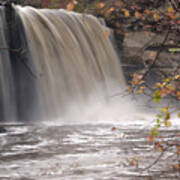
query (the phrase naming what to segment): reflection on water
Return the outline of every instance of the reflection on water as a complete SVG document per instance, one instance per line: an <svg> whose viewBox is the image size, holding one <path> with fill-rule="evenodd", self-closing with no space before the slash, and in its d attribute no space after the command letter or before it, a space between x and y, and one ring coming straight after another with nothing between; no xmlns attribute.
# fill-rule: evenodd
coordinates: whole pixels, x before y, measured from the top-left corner
<svg viewBox="0 0 180 180"><path fill-rule="evenodd" d="M58 179L67 180L71 179L84 180L122 180L136 180L177 179L180 177L178 173L173 171L163 160L165 157L149 170L139 170L146 167L154 161L160 152L152 152L152 146L147 144L147 134L137 126L135 127L131 126L127 128L123 127L117 129L113 131L111 129L112 125L96 125L56 126L39 125L33 126L19 126L11 125L6 127L7 131L8 132L0 134L0 179L7 180L60 180ZM171 137L173 134L180 133L176 130L171 130L162 132L166 137L178 141L178 136ZM139 159L139 169L129 166L129 160L131 157Z"/></svg>

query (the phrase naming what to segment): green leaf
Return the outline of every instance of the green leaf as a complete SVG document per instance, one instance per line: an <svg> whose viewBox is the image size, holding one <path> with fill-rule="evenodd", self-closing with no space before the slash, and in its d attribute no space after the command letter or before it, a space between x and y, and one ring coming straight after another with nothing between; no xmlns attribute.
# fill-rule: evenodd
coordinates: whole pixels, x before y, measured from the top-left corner
<svg viewBox="0 0 180 180"><path fill-rule="evenodd" d="M165 119L166 121L170 119L171 115L170 112L167 112L165 116Z"/></svg>
<svg viewBox="0 0 180 180"><path fill-rule="evenodd" d="M159 135L159 132L157 127L153 127L152 130L152 135L156 137Z"/></svg>
<svg viewBox="0 0 180 180"><path fill-rule="evenodd" d="M180 48L170 48L167 50L171 53L180 52Z"/></svg>
<svg viewBox="0 0 180 180"><path fill-rule="evenodd" d="M163 114L158 114L156 115L158 119L162 119L163 118Z"/></svg>
<svg viewBox="0 0 180 180"><path fill-rule="evenodd" d="M160 124L160 119L157 119L156 123L157 121L157 124Z"/></svg>
<svg viewBox="0 0 180 180"><path fill-rule="evenodd" d="M161 94L159 90L156 90L154 94L154 102L159 103L161 102L162 98L161 99Z"/></svg>

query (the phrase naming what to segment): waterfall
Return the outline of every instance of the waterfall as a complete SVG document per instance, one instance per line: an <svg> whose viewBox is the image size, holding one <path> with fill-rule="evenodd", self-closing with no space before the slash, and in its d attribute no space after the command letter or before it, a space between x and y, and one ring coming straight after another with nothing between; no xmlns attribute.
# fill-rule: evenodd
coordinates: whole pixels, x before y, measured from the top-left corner
<svg viewBox="0 0 180 180"><path fill-rule="evenodd" d="M1 7L0 11L1 29L0 40L2 49L0 49L0 98L1 120L7 121L11 120L18 121L37 121L45 119L54 119L68 115L73 106L81 115L84 107L93 102L98 103L108 103L110 96L118 92L125 87L124 78L120 66L120 62L117 56L110 40L107 36L109 29L94 16L61 10L36 9L31 7L12 6L8 7Z"/></svg>

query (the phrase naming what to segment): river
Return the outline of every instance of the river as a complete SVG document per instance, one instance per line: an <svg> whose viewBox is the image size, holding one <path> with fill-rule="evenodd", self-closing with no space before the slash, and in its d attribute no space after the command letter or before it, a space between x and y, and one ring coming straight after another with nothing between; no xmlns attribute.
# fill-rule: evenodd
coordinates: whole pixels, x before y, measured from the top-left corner
<svg viewBox="0 0 180 180"><path fill-rule="evenodd" d="M41 123L37 125L11 124L4 126L8 132L0 133L0 142L1 146L0 155L0 180L71 180L69 179L77 180L154 180L165 179L172 180L179 179L180 175L177 170L173 170L170 166L172 158L167 161L167 156L170 156L173 150L166 152L161 158L158 163L153 166L149 169L144 169L153 163L159 156L161 152L153 150L153 146L147 143L148 130L141 127L141 125L136 125L123 126L111 124L103 124L95 125L91 124L77 125L62 125L58 126ZM180 131L174 127L160 131L162 136L163 136L165 141L169 140L174 141L179 141ZM134 166L129 165L133 162ZM134 157L135 161L131 162Z"/></svg>

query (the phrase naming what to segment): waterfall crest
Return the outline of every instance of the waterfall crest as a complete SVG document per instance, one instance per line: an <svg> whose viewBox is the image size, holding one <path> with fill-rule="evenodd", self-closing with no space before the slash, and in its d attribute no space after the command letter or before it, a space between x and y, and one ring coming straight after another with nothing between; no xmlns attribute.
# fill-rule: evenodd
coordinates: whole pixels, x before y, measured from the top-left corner
<svg viewBox="0 0 180 180"><path fill-rule="evenodd" d="M90 15L81 14L73 12L68 12L64 10L53 10L43 9L41 10L30 7L13 6L13 10L16 18L13 19L13 27L8 33L7 43L3 41L4 34L1 34L1 42L9 44L11 50L5 52L7 61L3 62L3 54L1 51L1 75L0 83L3 88L1 88L1 96L2 102L0 106L5 107L4 113L11 111L10 114L14 114L16 120L27 120L48 119L57 118L69 113L71 105L75 106L81 112L83 107L88 105L89 101L101 102L105 103L111 95L120 91L120 81L122 81L121 88L125 86L123 75L121 71L119 60L113 48L110 39L104 36L108 30L98 19ZM4 77L4 70L7 73L8 81L7 83ZM0 26L6 27L5 22L3 19ZM0 10L1 14L1 18L5 19L2 14L5 10ZM10 118L5 116L4 120ZM14 51L20 48L19 52Z"/></svg>

